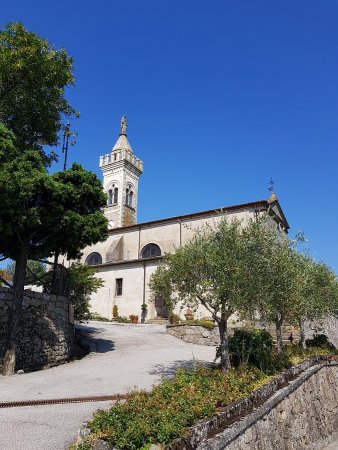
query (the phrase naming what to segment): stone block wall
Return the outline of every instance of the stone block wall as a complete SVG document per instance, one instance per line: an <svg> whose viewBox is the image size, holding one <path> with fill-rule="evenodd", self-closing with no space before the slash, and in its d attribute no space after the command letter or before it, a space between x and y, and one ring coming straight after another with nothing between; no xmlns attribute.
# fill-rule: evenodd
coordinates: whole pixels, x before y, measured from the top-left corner
<svg viewBox="0 0 338 450"><path fill-rule="evenodd" d="M186 437L177 440L170 446L170 450L185 450L193 448L200 450L270 450L275 449L292 450L317 450L322 449L330 443L337 440L338 422L338 364L336 358L314 357L275 376L270 382L254 391L250 396L239 400L225 407L213 417L200 421L192 427Z"/></svg>
<svg viewBox="0 0 338 450"><path fill-rule="evenodd" d="M38 370L43 368L57 365L68 361L72 354L74 338L74 325L69 321L72 321L72 306L67 298L60 296L25 290L23 302L23 311L22 318L19 328L19 347L17 355L16 371L21 369L25 371ZM8 288L0 287L0 360L1 362L5 351L5 345L9 330L9 325L10 313L13 307L13 295L12 290Z"/></svg>
<svg viewBox="0 0 338 450"><path fill-rule="evenodd" d="M220 341L218 327L216 326L210 330L203 327L199 325L194 325L178 324L176 325L167 325L166 329L167 333L173 336L181 339L186 342L201 345L215 346L219 345Z"/></svg>

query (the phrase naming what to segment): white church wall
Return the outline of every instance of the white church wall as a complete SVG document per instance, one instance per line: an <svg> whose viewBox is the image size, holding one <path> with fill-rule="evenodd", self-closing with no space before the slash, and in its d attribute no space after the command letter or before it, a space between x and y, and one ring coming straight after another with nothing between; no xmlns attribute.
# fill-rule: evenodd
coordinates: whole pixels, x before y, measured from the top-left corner
<svg viewBox="0 0 338 450"><path fill-rule="evenodd" d="M148 285L152 274L156 269L158 262L144 260L134 261L139 259L143 248L150 243L156 244L160 247L162 255L188 242L197 230L202 228L207 224L214 228L225 215L215 213L215 214L182 220L175 219L171 222L157 223L149 225L145 224L129 228L112 231L106 241L86 248L83 253L82 262L84 262L89 254L94 251L100 253L104 264L106 260L106 256L114 245L121 245L121 252L114 252L121 256L123 263L98 267L98 276L104 280L104 287L91 297L91 310L111 319L114 303L118 306L119 314L127 317L131 314L137 314L141 317L141 306L143 299L148 306L148 319L157 316L154 303L150 301L151 293ZM227 217L242 220L244 224L254 216L255 210L251 208L243 211L238 210L227 214ZM123 292L121 296L116 295L116 278L123 278ZM201 317L210 315L204 308L198 311L197 315ZM183 318L184 310L178 305L174 310ZM129 260L134 262L125 264Z"/></svg>
<svg viewBox="0 0 338 450"><path fill-rule="evenodd" d="M91 311L99 314L110 319L112 318L113 305L117 305L119 315L128 317L132 314L141 316L141 306L143 299L148 306L148 317L155 317L155 305L150 301L151 293L148 285L150 280L151 274L155 271L158 264L157 262L148 262L145 264L143 262L136 263L115 265L98 268L97 277L103 279L104 285L97 293L92 294L90 302L91 307ZM116 287L116 279L122 279L122 294L117 296Z"/></svg>

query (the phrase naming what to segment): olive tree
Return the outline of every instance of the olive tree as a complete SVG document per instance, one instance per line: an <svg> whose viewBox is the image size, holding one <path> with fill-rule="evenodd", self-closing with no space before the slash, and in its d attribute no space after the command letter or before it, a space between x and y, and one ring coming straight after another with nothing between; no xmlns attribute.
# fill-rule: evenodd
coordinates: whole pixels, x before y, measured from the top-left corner
<svg viewBox="0 0 338 450"><path fill-rule="evenodd" d="M165 255L164 263L158 267L151 278L150 285L153 297L160 296L164 297L168 303L174 304L180 301L186 303L204 306L209 312L218 325L220 338L220 346L221 366L223 370L228 370L230 366L227 331L229 318L234 312L254 307L254 301L256 297L255 270L256 266L255 243L251 236L252 230L257 226L255 221L250 221L245 228L239 220L228 220L224 217L215 228L206 227L195 233L190 242L171 253Z"/></svg>

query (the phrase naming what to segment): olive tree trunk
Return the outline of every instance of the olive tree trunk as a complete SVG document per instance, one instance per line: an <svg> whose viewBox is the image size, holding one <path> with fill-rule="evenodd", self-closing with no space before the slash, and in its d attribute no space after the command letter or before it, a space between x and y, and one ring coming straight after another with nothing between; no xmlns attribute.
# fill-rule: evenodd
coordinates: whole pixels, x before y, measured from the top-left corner
<svg viewBox="0 0 338 450"><path fill-rule="evenodd" d="M302 319L300 322L300 343L303 348L306 349L307 345L306 347L305 330L305 320Z"/></svg>
<svg viewBox="0 0 338 450"><path fill-rule="evenodd" d="M229 370L231 366L230 364L229 351L228 345L227 326L228 326L227 319L224 317L220 317L222 318L217 321L218 324L220 337L220 348L221 368L224 372L225 371Z"/></svg>
<svg viewBox="0 0 338 450"><path fill-rule="evenodd" d="M276 316L275 322L276 332L276 338L277 350L277 354L281 354L283 350L282 334L282 330L283 318L282 314L278 313Z"/></svg>

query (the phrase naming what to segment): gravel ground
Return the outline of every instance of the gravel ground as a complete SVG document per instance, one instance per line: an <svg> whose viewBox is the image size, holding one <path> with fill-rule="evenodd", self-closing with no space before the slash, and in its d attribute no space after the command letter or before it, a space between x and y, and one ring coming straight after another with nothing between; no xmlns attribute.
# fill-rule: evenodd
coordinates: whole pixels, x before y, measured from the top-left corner
<svg viewBox="0 0 338 450"><path fill-rule="evenodd" d="M158 383L163 376L170 376L179 367L190 367L197 362L211 362L215 354L215 348L188 344L166 334L164 325L137 325L91 322L81 328L87 332L91 340L96 346L96 350L83 359L43 371L8 377L0 377L0 401L15 401L103 395L125 393L134 388L149 389L154 383ZM100 407L109 407L110 402L89 403L40 406L0 409L0 423L1 449L12 450L64 450L76 437L77 431L85 420L89 420L93 412Z"/></svg>

